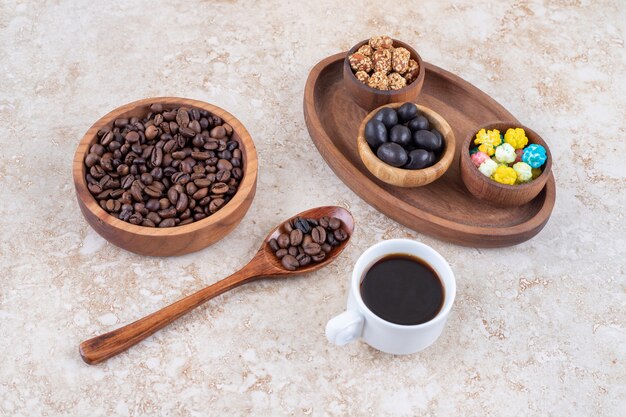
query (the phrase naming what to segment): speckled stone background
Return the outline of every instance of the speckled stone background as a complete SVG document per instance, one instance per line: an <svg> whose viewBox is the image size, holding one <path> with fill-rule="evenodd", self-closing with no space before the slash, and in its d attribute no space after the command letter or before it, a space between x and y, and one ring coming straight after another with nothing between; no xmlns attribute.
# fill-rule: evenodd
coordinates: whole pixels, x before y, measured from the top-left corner
<svg viewBox="0 0 626 417"><path fill-rule="evenodd" d="M0 1L0 416L211 416L234 415L277 416L432 416L436 415L525 416L619 416L626 406L626 284L625 273L626 140L626 58L624 47L626 8L624 1L415 1L396 8L356 1L266 2L240 1L97 2L77 1ZM486 91L550 142L558 187L557 204L547 227L535 238L511 249L481 250L452 245L404 228L367 205L333 175L310 140L302 116L302 92L309 69L321 59L371 35L385 33L413 44L426 60L454 72ZM174 95L210 101L232 112L246 125L257 145L260 167L257 197L239 228L216 245L189 256L159 259L133 255L107 243L85 223L76 204L70 167L77 141L95 120L117 106L144 97ZM414 356L393 357L357 343L339 349L324 339L325 322L344 308L349 272L360 253L375 242L392 237L411 237L433 246L448 259L457 275L459 295L445 331L436 345ZM335 264L308 277L254 283L221 296L122 355L96 367L83 364L76 349L80 341L143 316L238 269L253 255L266 231L281 220L305 208L336 203L352 210L359 224L352 244Z"/></svg>

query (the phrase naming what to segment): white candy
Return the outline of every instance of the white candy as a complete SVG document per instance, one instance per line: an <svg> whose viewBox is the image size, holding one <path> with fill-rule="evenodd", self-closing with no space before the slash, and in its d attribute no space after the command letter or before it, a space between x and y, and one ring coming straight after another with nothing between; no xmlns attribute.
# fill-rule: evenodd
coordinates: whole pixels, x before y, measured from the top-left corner
<svg viewBox="0 0 626 417"><path fill-rule="evenodd" d="M486 159L478 168L480 172L484 175L488 177L490 177L494 174L496 169L497 169L498 165L496 162L490 159Z"/></svg>
<svg viewBox="0 0 626 417"><path fill-rule="evenodd" d="M524 162L518 162L513 165L513 168L517 174L517 181L520 183L524 183L530 181L532 178L532 170L531 166Z"/></svg>
<svg viewBox="0 0 626 417"><path fill-rule="evenodd" d="M504 164L508 164L514 162L516 158L515 148L508 143L504 143L497 147L495 151L495 156L498 161Z"/></svg>

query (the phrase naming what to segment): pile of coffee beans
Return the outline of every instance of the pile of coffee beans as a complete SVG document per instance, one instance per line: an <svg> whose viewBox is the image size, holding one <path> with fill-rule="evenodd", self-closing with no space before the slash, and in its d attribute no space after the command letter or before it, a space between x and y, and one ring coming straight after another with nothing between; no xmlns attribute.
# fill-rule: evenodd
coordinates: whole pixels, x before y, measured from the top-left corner
<svg viewBox="0 0 626 417"><path fill-rule="evenodd" d="M160 104L152 104L144 117L117 118L112 125L97 132L97 141L90 148L85 160L87 187L102 208L123 221L148 227L170 227L188 224L205 218L218 211L235 195L243 175L243 160L239 142L232 138L233 128L219 117L201 109L185 107L166 109Z"/></svg>
<svg viewBox="0 0 626 417"><path fill-rule="evenodd" d="M370 147L379 159L391 166L411 170L427 168L435 164L445 147L443 135L435 128L431 128L430 122L426 116L420 113L415 104L411 103L404 103L396 110L390 107L381 108L366 125L364 131L365 138Z"/></svg>
<svg viewBox="0 0 626 417"><path fill-rule="evenodd" d="M349 238L347 233L343 228L343 223L339 218L325 216L318 219L296 217L281 225L281 234L276 238L269 241L270 247L285 268L292 271L310 264L310 263L323 261L332 248Z"/></svg>

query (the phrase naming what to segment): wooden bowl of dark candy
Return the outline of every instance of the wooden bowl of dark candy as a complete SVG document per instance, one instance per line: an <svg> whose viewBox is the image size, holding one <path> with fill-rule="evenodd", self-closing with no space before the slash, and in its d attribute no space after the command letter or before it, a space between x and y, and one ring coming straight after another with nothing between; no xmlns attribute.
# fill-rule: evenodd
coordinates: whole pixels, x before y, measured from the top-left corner
<svg viewBox="0 0 626 417"><path fill-rule="evenodd" d="M79 144L74 157L73 166L73 178L79 206L86 220L94 230L111 243L124 249L140 254L154 256L166 256L181 255L197 251L220 240L234 229L248 210L255 195L258 165L256 149L250 135L243 125L232 115L219 107L197 100L169 97L143 99L121 106L102 117L86 132ZM116 120L136 117L141 119L160 106L165 110L180 108L197 109L208 117L216 117L233 129L228 140L238 142L238 147L241 151L241 173L236 192L223 199L222 203L214 212L187 224L162 227L157 224L146 225L134 224L121 220L119 212L107 212L105 203L93 196L88 185L94 190L94 179L86 165L86 158L98 140L98 134L114 125ZM189 152L201 152L189 140L179 150ZM112 169L108 174L116 180L122 177ZM144 158L149 169L150 158ZM118 205L112 197L106 200L113 200L112 206ZM208 184L209 193L216 194ZM147 200L146 188L142 199ZM206 128L201 134L206 136ZM167 222L169 226L175 219ZM188 147L191 151L183 150Z"/></svg>
<svg viewBox="0 0 626 417"><path fill-rule="evenodd" d="M369 113L361 123L358 133L357 144L359 154L364 165L375 177L386 183L401 187L419 187L430 183L436 180L444 174L450 166L454 157L455 149L455 137L451 127L443 117L431 109L420 105L415 105L419 113L427 118L431 128L437 129L443 137L443 149L432 166L421 169L405 169L390 165L382 161L372 149L365 138L365 126L380 110L386 107L397 109L405 103L393 103L378 108Z"/></svg>

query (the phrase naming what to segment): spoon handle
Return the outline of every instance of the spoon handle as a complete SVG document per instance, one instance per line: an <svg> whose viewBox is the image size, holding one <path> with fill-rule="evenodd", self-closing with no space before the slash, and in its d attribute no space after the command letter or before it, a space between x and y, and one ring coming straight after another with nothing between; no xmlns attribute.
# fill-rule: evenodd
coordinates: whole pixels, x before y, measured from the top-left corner
<svg viewBox="0 0 626 417"><path fill-rule="evenodd" d="M120 353L131 347L205 302L217 296L259 276L257 269L249 267L253 264L253 261L239 271L201 290L134 322L107 333L92 338L81 343L79 347L80 355L87 364L96 364Z"/></svg>

